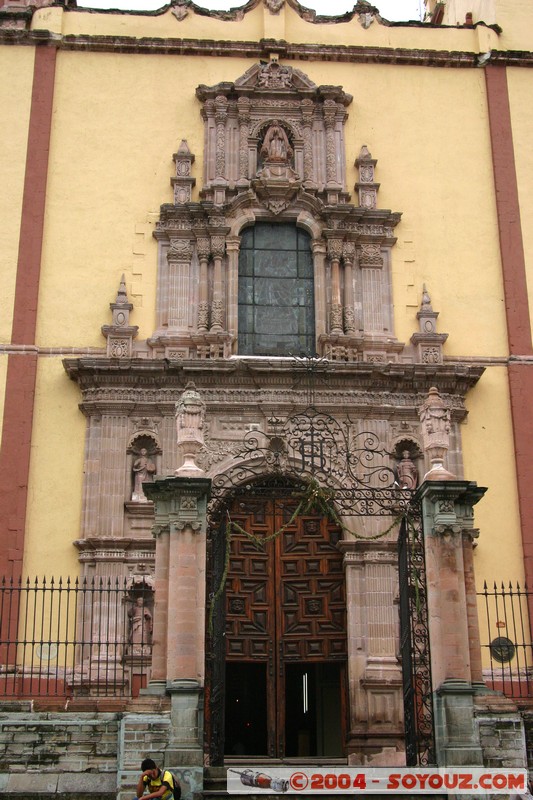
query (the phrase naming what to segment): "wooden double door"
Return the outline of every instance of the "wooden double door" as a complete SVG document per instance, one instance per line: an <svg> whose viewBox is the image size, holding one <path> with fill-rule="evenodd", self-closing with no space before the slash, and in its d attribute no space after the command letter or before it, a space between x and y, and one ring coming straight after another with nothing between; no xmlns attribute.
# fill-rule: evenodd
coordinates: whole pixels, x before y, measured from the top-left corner
<svg viewBox="0 0 533 800"><path fill-rule="evenodd" d="M295 502L277 499L236 499L229 514L242 529L267 542L259 548L242 533L233 532L225 599L224 752L226 756L311 757L342 757L345 734L345 666L347 658L345 588L342 554L336 546L342 531L318 513L301 516L290 522L295 509Z"/></svg>

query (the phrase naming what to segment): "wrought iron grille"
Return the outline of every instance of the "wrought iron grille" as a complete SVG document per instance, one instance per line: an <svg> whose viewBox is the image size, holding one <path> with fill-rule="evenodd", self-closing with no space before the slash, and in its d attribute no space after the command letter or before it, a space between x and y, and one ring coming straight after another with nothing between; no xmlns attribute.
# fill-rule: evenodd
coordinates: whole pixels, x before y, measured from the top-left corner
<svg viewBox="0 0 533 800"><path fill-rule="evenodd" d="M407 508L413 492L399 486L395 466L395 455L386 450L375 432L362 430L348 417L341 422L311 406L284 419L272 417L268 420L267 431L248 431L243 438L242 447L235 456L229 469L213 478L208 514L212 521L216 518L221 505L237 490L239 494L257 493L263 481L289 479L294 485L288 492L300 491L312 480L331 491L338 513L354 516L390 516Z"/></svg>
<svg viewBox="0 0 533 800"><path fill-rule="evenodd" d="M478 592L480 616L480 631L483 654L483 674L485 682L492 688L503 692L506 696L516 698L526 698L533 697L533 645L531 631L531 610L533 606L533 592L525 586L521 588L519 583L498 586L495 581L490 591L485 581L482 593Z"/></svg>
<svg viewBox="0 0 533 800"><path fill-rule="evenodd" d="M404 719L406 742L406 762L408 766L425 766L435 764L435 742L429 634L426 595L426 573L421 518L417 512L402 520L398 542L399 554L400 618L400 647L402 667L404 706Z"/></svg>
<svg viewBox="0 0 533 800"><path fill-rule="evenodd" d="M132 585L126 579L52 580L1 581L0 586L0 697L69 697L84 695L129 697L137 695L140 688L147 684L150 670L153 594L152 588L143 582Z"/></svg>

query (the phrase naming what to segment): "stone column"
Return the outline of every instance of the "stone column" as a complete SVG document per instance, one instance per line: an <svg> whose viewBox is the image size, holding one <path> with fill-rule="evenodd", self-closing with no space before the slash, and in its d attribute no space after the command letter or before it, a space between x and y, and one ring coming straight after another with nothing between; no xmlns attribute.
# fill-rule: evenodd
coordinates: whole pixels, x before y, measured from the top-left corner
<svg viewBox="0 0 533 800"><path fill-rule="evenodd" d="M340 282L340 259L342 255L342 240L338 239L328 239L328 255L331 266L331 300L330 323L330 334L343 334L342 321L341 287Z"/></svg>
<svg viewBox="0 0 533 800"><path fill-rule="evenodd" d="M145 691L149 694L171 694L171 712L170 741L166 750L165 763L170 768L189 766L195 784L201 788L203 779L203 692L205 673L206 567L206 518L211 482L195 463L195 457L203 444L203 426L205 405L193 384L188 384L176 406L177 443L183 463L174 476L143 484L146 496L154 502L156 546L156 599L153 642L154 677Z"/></svg>
<svg viewBox="0 0 533 800"><path fill-rule="evenodd" d="M206 573L206 513L211 481L202 477L166 477L144 486L146 496L155 503L156 535L156 602L154 620L153 651L154 675L146 691L149 694L171 694L171 725L169 745L166 750L165 763L171 768L187 766L193 771L195 784L201 785L203 772L203 694L205 665Z"/></svg>
<svg viewBox="0 0 533 800"><path fill-rule="evenodd" d="M352 334L356 332L355 319L353 279L353 267L355 256L355 246L354 242L345 242L343 246L344 274L344 306L343 310L344 324L344 330L346 334Z"/></svg>
<svg viewBox="0 0 533 800"><path fill-rule="evenodd" d="M202 686L204 677L205 571L205 550L206 538L205 525L206 509L210 486L210 478L166 477L144 485L146 496L155 503L156 567L156 602L154 618L153 657L158 680L166 679L167 687L173 680L193 680Z"/></svg>
<svg viewBox="0 0 533 800"><path fill-rule="evenodd" d="M213 298L211 310L211 332L223 331L224 326L224 304L222 274L222 263L225 247L225 236L211 236L211 249L213 256L214 263L213 272Z"/></svg>
<svg viewBox="0 0 533 800"><path fill-rule="evenodd" d="M238 273L240 242L240 237L236 236L234 237L227 237L226 241L227 263L227 329L232 336L236 338L238 331Z"/></svg>
<svg viewBox="0 0 533 800"><path fill-rule="evenodd" d="M210 252L210 239L206 236L202 236L197 239L197 251L200 265L199 286L199 297L197 326L199 332L207 332L209 325L208 294L208 263Z"/></svg>
<svg viewBox="0 0 533 800"><path fill-rule="evenodd" d="M477 688L472 683L479 681L480 647L472 604L475 600L473 565L471 557L471 539L473 532L473 507L483 496L486 490L469 481L459 480L444 468L449 445L450 411L434 386L420 411L424 440L424 448L431 462L431 468L415 495L422 508L426 565L428 620L430 638L432 681L434 693L435 725L437 764L442 766L483 765L483 757L478 730L474 721L474 697Z"/></svg>
<svg viewBox="0 0 533 800"><path fill-rule="evenodd" d="M326 248L323 240L313 240L312 247L314 265L315 285L315 326L317 338L326 333L326 287L325 270Z"/></svg>

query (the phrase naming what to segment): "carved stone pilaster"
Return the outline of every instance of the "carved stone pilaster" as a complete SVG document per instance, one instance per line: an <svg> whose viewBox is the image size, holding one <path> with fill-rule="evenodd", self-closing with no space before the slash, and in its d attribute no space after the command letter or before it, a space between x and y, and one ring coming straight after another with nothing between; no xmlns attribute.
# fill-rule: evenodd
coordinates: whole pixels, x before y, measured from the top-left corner
<svg viewBox="0 0 533 800"><path fill-rule="evenodd" d="M250 110L251 102L249 98L245 97L240 97L237 101L239 125L239 178L237 185L242 188L247 188L249 185L249 166L248 141L250 122Z"/></svg>
<svg viewBox="0 0 533 800"><path fill-rule="evenodd" d="M312 129L315 107L314 102L308 98L304 98L300 104L303 122L302 126L303 130L304 160L304 187L311 189L316 187L313 164Z"/></svg>
<svg viewBox="0 0 533 800"><path fill-rule="evenodd" d="M228 99L223 95L218 95L215 100L216 145L216 176L217 180L225 180L226 162L226 155L225 151L226 139L226 123L228 112Z"/></svg>
<svg viewBox="0 0 533 800"><path fill-rule="evenodd" d="M337 103L331 99L324 100L324 120L326 131L326 177L327 185L333 187L337 187L336 152L335 131L336 121Z"/></svg>

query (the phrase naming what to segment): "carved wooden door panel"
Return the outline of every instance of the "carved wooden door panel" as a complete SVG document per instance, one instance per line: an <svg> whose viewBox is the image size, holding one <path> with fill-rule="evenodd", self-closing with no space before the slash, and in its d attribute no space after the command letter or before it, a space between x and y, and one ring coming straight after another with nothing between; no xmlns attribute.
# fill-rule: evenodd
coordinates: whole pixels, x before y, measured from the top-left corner
<svg viewBox="0 0 533 800"><path fill-rule="evenodd" d="M265 724L265 735L256 740L258 748L271 757L282 757L286 754L288 692L294 693L295 680L301 681L290 665L302 671L302 665L308 665L313 681L320 681L314 666L334 662L340 665L346 660L345 594L342 556L336 546L341 531L318 514L299 517L277 536L269 540L272 534L290 521L296 505L280 500L236 500L231 510L231 518L247 532L267 541L264 548L259 548L243 534L233 534L226 588L226 649L227 675L235 675L241 683L246 681L246 664L256 664L253 674L256 701L262 698L266 705L264 722L249 712L247 723L250 727ZM229 709L230 737L239 723ZM233 695L230 685L228 697L236 703L245 699ZM232 745L240 748L240 740Z"/></svg>

